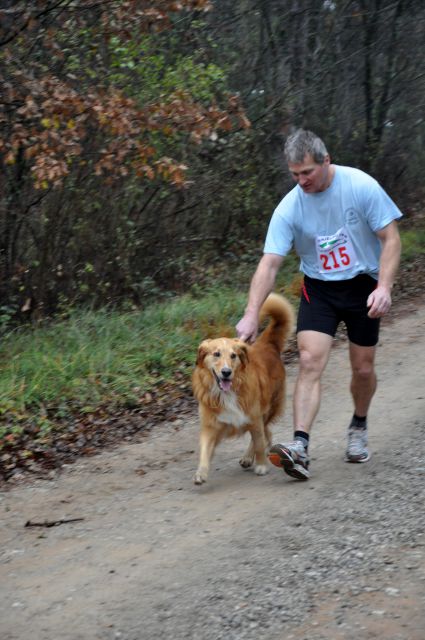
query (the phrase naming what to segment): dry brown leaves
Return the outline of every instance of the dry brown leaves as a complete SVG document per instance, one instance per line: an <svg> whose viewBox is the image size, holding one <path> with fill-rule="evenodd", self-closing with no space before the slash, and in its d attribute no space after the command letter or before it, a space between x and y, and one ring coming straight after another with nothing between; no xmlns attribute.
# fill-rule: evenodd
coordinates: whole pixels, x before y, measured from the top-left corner
<svg viewBox="0 0 425 640"><path fill-rule="evenodd" d="M111 179L132 174L152 180L158 177L179 186L185 186L187 167L173 157L162 157L155 145L152 134L159 134L168 139L186 136L196 143L209 138L213 140L217 130L228 131L234 127L248 127L249 123L236 96L231 96L227 106L223 108L213 105L207 107L194 101L189 93L179 90L150 104L141 105L118 90L93 87L88 92L80 89L77 77L69 73L64 78L41 70L34 64L28 68L14 64L13 52L6 49L4 53L5 69L2 79L0 107L0 153L6 165L14 165L22 155L29 164L36 189L43 189L60 185L76 164L88 166L97 175L104 175ZM205 0L187 0L178 2L129 0L122 2L63 2L59 1L50 3L25 3L0 13L0 33L4 42L16 32L42 37L53 56L60 58L61 49L55 41L55 34L60 31L61 22L72 18L80 23L85 19L83 9L99 9L105 39L117 33L122 37L136 30L149 31L153 28L164 28L169 25L170 14L184 9L207 11L211 4ZM51 23L43 24L47 14Z"/></svg>

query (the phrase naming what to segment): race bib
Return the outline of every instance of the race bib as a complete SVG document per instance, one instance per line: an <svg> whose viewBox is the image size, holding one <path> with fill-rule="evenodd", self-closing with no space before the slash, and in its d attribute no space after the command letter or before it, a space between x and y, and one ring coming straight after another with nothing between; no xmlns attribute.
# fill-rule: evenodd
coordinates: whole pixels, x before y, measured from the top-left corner
<svg viewBox="0 0 425 640"><path fill-rule="evenodd" d="M357 260L354 248L350 238L344 226L334 234L327 236L316 236L316 247L320 274L321 273L339 272L350 268L356 264Z"/></svg>

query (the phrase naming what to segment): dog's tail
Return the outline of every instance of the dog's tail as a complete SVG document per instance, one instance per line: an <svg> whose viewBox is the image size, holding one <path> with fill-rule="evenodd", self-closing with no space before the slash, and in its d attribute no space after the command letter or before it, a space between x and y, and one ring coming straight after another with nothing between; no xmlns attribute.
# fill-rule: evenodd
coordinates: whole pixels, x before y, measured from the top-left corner
<svg viewBox="0 0 425 640"><path fill-rule="evenodd" d="M294 329L295 321L295 314L294 309L290 302L282 296L274 293L271 293L264 302L260 312L260 323L268 316L271 320L257 340L255 344L268 343L273 344L279 352L283 351L286 341Z"/></svg>

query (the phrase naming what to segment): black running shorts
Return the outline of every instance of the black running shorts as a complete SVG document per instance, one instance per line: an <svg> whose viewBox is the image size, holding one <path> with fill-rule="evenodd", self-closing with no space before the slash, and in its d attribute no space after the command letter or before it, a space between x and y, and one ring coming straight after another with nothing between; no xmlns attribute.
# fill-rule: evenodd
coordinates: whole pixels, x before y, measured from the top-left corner
<svg viewBox="0 0 425 640"><path fill-rule="evenodd" d="M298 315L297 331L310 330L321 332L334 337L338 326L341 321L345 322L349 339L352 343L362 346L375 346L378 341L380 320L369 318L366 303L369 295L376 287L377 281L367 274L361 274L350 280L334 281L323 281L305 276L301 294L301 298Z"/></svg>

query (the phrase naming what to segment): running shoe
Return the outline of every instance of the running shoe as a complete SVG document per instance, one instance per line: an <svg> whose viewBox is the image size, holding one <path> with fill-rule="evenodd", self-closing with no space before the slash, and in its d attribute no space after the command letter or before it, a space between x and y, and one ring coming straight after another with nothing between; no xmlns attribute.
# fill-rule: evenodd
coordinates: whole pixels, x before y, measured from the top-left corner
<svg viewBox="0 0 425 640"><path fill-rule="evenodd" d="M368 435L367 428L360 428L350 425L348 432L348 440L345 458L345 462L360 463L367 462L370 458L370 454L367 446L368 442Z"/></svg>
<svg viewBox="0 0 425 640"><path fill-rule="evenodd" d="M269 452L268 457L271 463L276 466L283 468L286 473L290 476L302 480L307 480L310 475L308 470L309 462L309 458L303 445L301 442L296 440L292 442L283 444L277 444L272 446Z"/></svg>

